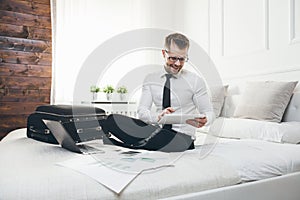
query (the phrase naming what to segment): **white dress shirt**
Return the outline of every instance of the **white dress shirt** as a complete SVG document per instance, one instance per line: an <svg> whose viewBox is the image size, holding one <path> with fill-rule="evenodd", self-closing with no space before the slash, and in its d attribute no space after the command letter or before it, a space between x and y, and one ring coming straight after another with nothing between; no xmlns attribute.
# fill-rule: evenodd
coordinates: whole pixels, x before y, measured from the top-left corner
<svg viewBox="0 0 300 200"><path fill-rule="evenodd" d="M207 91L206 85L203 79L194 73L186 70L182 69L179 73L175 75L170 79L171 101L171 107L176 110L175 113L182 114L194 114L198 113L205 114L208 121L206 125L208 125L214 120L215 116L213 110ZM142 89L142 94L139 102L138 111L138 115L140 119L148 123L156 124L158 120L158 116L163 110L162 106L163 90L166 79L165 73L167 73L163 67L162 70L154 73L147 75L144 81ZM186 124L173 124L172 128L176 131L190 135L195 140L195 132L196 128L190 125ZM153 102L156 107L156 110L151 112Z"/></svg>

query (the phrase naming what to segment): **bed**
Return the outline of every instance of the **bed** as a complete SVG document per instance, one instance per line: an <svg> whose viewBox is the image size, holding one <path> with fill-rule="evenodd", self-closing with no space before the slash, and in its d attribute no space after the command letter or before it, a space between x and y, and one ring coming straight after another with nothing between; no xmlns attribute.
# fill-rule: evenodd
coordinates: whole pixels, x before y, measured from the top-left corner
<svg viewBox="0 0 300 200"><path fill-rule="evenodd" d="M222 121L222 130L215 127L216 132L208 134L201 130L197 133L196 149L187 151L182 154L171 153L166 156L176 157L169 167L142 172L137 176L120 192L115 192L92 178L75 170L58 165L67 160L80 158L84 156L70 152L56 145L39 142L26 137L26 128L15 130L8 134L0 143L0 199L208 199L218 200L253 199L286 199L295 200L300 198L300 145L295 144L299 140L300 130L297 128L300 122L300 93L294 93L284 114L283 122L292 122L291 128L299 131L298 137L277 133L273 139L268 133L252 135L248 132L238 138L237 134L240 130L232 130L226 131L225 123L230 129L234 119L230 118L224 110L234 107L236 97L227 97L224 104L223 115L218 118ZM239 119L239 126L246 127L243 123L249 124L248 120ZM270 128L257 119L258 127Z"/></svg>

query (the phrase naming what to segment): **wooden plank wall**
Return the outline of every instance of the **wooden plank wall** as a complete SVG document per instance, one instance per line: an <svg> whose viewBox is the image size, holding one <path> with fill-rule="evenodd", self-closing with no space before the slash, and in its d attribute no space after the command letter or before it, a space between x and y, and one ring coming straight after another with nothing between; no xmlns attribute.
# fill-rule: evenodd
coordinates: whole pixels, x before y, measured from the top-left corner
<svg viewBox="0 0 300 200"><path fill-rule="evenodd" d="M0 141L10 131L17 128L26 127L27 119L28 115L39 105L50 103L51 75L52 50L51 45L51 25L50 0L0 0Z"/></svg>

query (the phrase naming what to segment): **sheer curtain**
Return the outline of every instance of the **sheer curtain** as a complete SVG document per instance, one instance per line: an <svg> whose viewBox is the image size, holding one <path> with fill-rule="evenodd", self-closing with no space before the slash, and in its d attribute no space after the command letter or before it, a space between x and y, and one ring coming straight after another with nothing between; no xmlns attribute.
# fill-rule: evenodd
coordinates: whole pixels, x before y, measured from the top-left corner
<svg viewBox="0 0 300 200"><path fill-rule="evenodd" d="M140 27L141 23L140 24L139 12L133 12L133 10L138 10L139 2L131 0L119 0L115 1L107 0L62 0L52 0L52 14L53 36L53 69L52 102L54 104L65 103L73 103L73 94L76 78L83 63L90 53L102 43L108 39L119 33ZM99 65L101 65L101 58L99 58Z"/></svg>

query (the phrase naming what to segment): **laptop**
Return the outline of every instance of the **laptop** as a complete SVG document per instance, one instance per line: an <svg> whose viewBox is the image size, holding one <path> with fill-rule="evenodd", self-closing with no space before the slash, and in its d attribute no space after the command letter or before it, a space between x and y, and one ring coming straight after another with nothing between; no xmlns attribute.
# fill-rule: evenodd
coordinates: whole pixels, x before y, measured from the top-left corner
<svg viewBox="0 0 300 200"><path fill-rule="evenodd" d="M104 153L104 151L100 149L104 145L98 140L97 142L96 140L82 143L76 143L66 130L62 124L60 122L51 120L43 120L43 121L52 133L55 138L61 146L61 147L73 152L84 154L89 154Z"/></svg>

